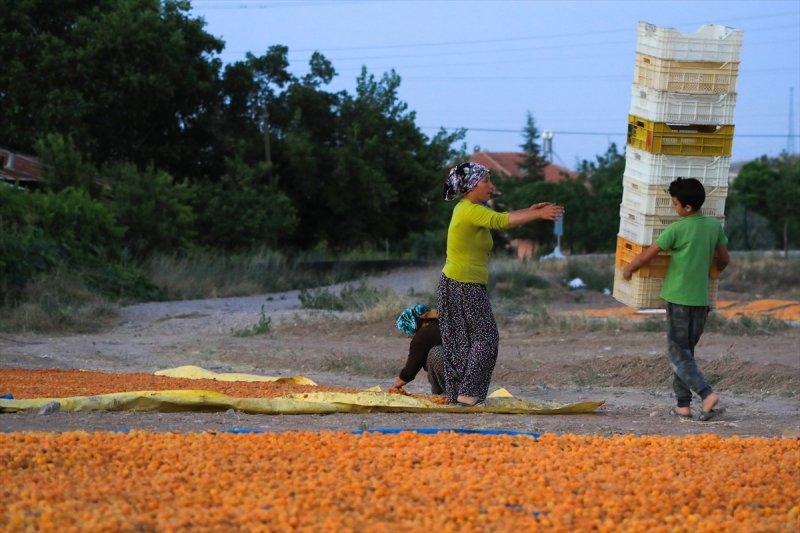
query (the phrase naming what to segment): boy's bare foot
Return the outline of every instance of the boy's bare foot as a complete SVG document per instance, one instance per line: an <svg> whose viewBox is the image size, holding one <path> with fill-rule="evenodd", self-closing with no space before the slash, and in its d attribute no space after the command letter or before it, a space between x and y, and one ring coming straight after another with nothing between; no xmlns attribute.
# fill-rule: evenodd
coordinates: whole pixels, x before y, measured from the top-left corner
<svg viewBox="0 0 800 533"><path fill-rule="evenodd" d="M701 410L697 420L704 421L708 421L724 413L726 408L718 405L720 400L719 396L715 393L711 393L703 400Z"/></svg>
<svg viewBox="0 0 800 533"><path fill-rule="evenodd" d="M712 412L719 402L720 398L718 394L712 391L702 402L701 409L705 412Z"/></svg>
<svg viewBox="0 0 800 533"><path fill-rule="evenodd" d="M673 411L675 415L687 418L691 418L692 415L691 410L689 407L675 407L671 410Z"/></svg>

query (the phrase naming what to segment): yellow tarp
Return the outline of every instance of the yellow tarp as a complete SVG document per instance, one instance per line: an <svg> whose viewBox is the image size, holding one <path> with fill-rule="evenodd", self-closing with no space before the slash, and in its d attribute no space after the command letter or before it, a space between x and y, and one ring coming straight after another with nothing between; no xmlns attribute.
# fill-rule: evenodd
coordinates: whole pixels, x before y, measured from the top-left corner
<svg viewBox="0 0 800 533"><path fill-rule="evenodd" d="M213 391L203 390L140 391L62 398L0 399L0 414L36 409L56 400L63 411L123 410L168 412L191 411L218 411L232 409L245 413L263 414L373 413L378 412L486 412L508 414L554 414L589 413L604 405L604 401L588 401L569 404L561 404L513 397L506 389L500 389L491 394L484 405L477 407L463 407L439 404L426 397L420 397L382 392L378 386L358 393L324 392L310 392L291 394L274 398L237 398ZM276 378L246 374L218 374L192 365L155 372L157 375L201 379L217 379L223 381L272 381L289 380L293 383L317 385L306 377Z"/></svg>
<svg viewBox="0 0 800 533"><path fill-rule="evenodd" d="M246 413L273 414L358 413L383 412L485 412L515 414L561 414L594 412L605 401L589 401L570 404L558 404L519 398L496 397L488 399L486 405L470 408L438 404L424 398L379 392L367 391L355 393L321 392L295 394L274 398L236 398L212 391L196 390L174 390L170 391L139 391L65 398L45 398L14 400L0 400L0 412L8 413L40 408L51 401L59 402L63 411L120 410L167 412L190 411L217 411L231 409Z"/></svg>
<svg viewBox="0 0 800 533"><path fill-rule="evenodd" d="M155 375L178 378L195 379L210 379L219 381L232 382L240 381L249 382L267 382L288 383L304 385L318 385L314 381L303 376L279 377L264 376L251 374L239 373L216 373L197 366L189 365L169 369L156 371Z"/></svg>

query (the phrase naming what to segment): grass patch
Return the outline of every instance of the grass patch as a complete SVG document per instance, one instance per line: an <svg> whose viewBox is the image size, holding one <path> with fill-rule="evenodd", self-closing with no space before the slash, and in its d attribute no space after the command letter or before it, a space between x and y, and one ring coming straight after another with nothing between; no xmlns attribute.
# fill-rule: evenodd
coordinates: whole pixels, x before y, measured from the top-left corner
<svg viewBox="0 0 800 533"><path fill-rule="evenodd" d="M26 287L20 304L0 308L0 330L21 333L31 332L38 333L46 332L59 333L71 332L78 333L93 333L104 330L115 322L119 315L117 305L109 302L103 297L95 292L79 278L62 272L35 277Z"/></svg>
<svg viewBox="0 0 800 533"><path fill-rule="evenodd" d="M772 335L780 333L790 328L786 322L772 317L758 318L753 318L746 316L742 316L736 319L730 319L718 313L711 312L708 317L706 323L705 331L730 335L751 336Z"/></svg>
<svg viewBox="0 0 800 533"><path fill-rule="evenodd" d="M299 298L303 309L321 309L337 311L351 311L362 312L380 305L383 300L390 299L394 294L391 290L370 286L363 280L355 284L347 283L339 290L324 288L304 289L300 291Z"/></svg>
<svg viewBox="0 0 800 533"><path fill-rule="evenodd" d="M238 337L247 337L259 335L269 335L271 332L271 318L265 315L265 306L262 304L260 311L259 319L257 323L251 327L240 330L236 330L232 332L233 336Z"/></svg>
<svg viewBox="0 0 800 533"><path fill-rule="evenodd" d="M800 299L800 257L796 256L785 257L776 255L767 255L763 256L738 254L732 254L730 267L722 273L720 280L720 290L736 292L751 295L756 298Z"/></svg>

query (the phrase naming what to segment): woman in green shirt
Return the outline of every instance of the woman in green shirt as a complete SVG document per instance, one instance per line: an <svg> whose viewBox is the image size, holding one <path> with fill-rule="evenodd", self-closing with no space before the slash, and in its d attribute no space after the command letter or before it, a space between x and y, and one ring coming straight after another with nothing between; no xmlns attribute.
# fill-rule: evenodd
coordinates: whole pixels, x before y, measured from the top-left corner
<svg viewBox="0 0 800 533"><path fill-rule="evenodd" d="M444 370L445 392L448 403L464 406L480 405L486 397L497 358L499 335L486 288L488 277L488 262L493 243L490 230L507 230L539 219L554 220L563 215L565 208L550 202L536 203L527 208L508 212L496 212L487 206L494 188L488 168L468 161L451 169L444 190L445 200L459 199L453 211L448 231L446 260L437 290L438 310L444 353Z"/></svg>

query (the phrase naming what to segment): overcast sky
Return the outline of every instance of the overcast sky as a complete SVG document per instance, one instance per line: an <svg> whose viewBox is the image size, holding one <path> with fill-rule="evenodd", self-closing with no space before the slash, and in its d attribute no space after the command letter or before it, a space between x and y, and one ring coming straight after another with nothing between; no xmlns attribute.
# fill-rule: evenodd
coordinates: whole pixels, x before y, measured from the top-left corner
<svg viewBox="0 0 800 533"><path fill-rule="evenodd" d="M466 143L469 150L477 146L490 151L518 151L528 111L533 115L539 131L553 131L553 161L573 169L578 161L603 155L612 141L624 151L636 53L638 20L691 33L705 24L717 24L743 30L734 120L733 162L746 161L763 155L776 156L785 150L800 153L800 0L671 0L667 1L447 0L192 0L192 15L206 20L206 30L227 43L221 57L226 63L243 59L247 51L260 56L272 45L288 45L291 72L299 76L308 72L308 59L315 50L327 56L339 75L327 90L354 92L355 81L363 65L378 78L393 68L402 79L398 97L416 114L416 123L429 138L440 129L468 128Z"/></svg>

